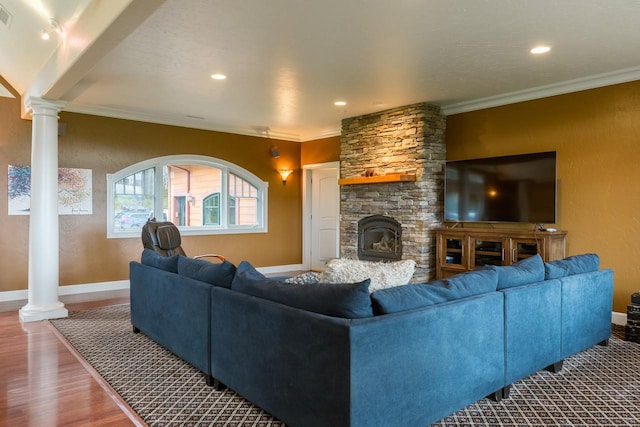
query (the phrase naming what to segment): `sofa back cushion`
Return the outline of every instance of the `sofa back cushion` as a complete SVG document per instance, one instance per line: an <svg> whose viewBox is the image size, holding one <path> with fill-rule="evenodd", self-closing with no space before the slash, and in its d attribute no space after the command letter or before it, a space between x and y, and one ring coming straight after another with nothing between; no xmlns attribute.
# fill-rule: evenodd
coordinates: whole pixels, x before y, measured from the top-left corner
<svg viewBox="0 0 640 427"><path fill-rule="evenodd" d="M539 282L545 280L545 272L544 263L540 255L536 253L536 255L524 259L510 266L503 266L491 267L498 271L498 290L518 286Z"/></svg>
<svg viewBox="0 0 640 427"><path fill-rule="evenodd" d="M180 256L177 264L178 274L187 277L221 287L230 288L236 269L234 265L228 261L220 263L213 263L208 261Z"/></svg>
<svg viewBox="0 0 640 427"><path fill-rule="evenodd" d="M599 255L591 253L572 256L559 260L552 261L545 263L545 278L548 279L559 278L572 275L586 273L596 271L599 269Z"/></svg>
<svg viewBox="0 0 640 427"><path fill-rule="evenodd" d="M312 312L343 318L365 318L373 315L368 287L370 283L369 279L356 283L346 283L330 284L326 283L308 284L298 284L286 283L282 280L269 279L256 270L249 262L244 261L239 264L231 286L233 290Z"/></svg>
<svg viewBox="0 0 640 427"><path fill-rule="evenodd" d="M494 269L480 269L466 272L444 279L425 284L406 285L377 291L372 293L371 298L375 315L387 314L435 304L480 294L495 291L498 283L498 272Z"/></svg>
<svg viewBox="0 0 640 427"><path fill-rule="evenodd" d="M177 267L178 263L178 259L181 255L176 255L168 257L162 255L150 249L144 249L141 256L141 264L153 267L174 273L177 273L178 269Z"/></svg>

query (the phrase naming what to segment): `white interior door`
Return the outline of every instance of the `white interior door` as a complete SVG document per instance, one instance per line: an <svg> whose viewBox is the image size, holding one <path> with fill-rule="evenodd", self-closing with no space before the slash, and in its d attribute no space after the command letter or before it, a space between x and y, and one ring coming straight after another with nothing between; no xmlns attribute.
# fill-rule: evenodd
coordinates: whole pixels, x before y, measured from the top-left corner
<svg viewBox="0 0 640 427"><path fill-rule="evenodd" d="M312 169L311 188L310 265L312 270L318 271L323 269L326 261L335 258L339 257L339 218L340 192L338 182L338 167Z"/></svg>

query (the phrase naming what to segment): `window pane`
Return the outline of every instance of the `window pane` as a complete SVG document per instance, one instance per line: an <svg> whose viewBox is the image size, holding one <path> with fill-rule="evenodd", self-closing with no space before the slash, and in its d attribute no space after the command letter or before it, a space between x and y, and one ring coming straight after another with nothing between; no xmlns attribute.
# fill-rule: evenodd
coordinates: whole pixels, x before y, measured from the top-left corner
<svg viewBox="0 0 640 427"><path fill-rule="evenodd" d="M236 225L237 223L236 219L237 215L236 206L236 198L234 197L230 197L229 200L229 214L228 221L230 225Z"/></svg>
<svg viewBox="0 0 640 427"><path fill-rule="evenodd" d="M115 183L114 206L115 217L114 218L114 231L128 230L142 227L148 218L152 215L154 203L154 199L153 195L154 191L153 181L154 177L154 168L150 168L123 178Z"/></svg>
<svg viewBox="0 0 640 427"><path fill-rule="evenodd" d="M220 193L216 193L206 197L203 201L203 211L204 225L220 225Z"/></svg>
<svg viewBox="0 0 640 427"><path fill-rule="evenodd" d="M201 165L184 164L178 165L167 165L167 212L168 220L180 226L193 226L214 225L206 222L212 218L204 219L204 199L215 193L221 193L222 172L219 168ZM217 220L216 226L220 224L220 216L218 211Z"/></svg>
<svg viewBox="0 0 640 427"><path fill-rule="evenodd" d="M258 218L258 211L257 188L245 180L231 173L230 172L229 177L229 225L256 225Z"/></svg>

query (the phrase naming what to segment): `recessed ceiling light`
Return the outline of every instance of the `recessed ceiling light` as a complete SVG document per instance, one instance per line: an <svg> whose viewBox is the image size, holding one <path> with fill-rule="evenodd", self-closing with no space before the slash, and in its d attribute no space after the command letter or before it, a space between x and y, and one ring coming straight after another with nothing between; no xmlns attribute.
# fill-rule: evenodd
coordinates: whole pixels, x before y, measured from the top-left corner
<svg viewBox="0 0 640 427"><path fill-rule="evenodd" d="M345 101L335 101L334 104L336 106L344 106L348 103Z"/></svg>
<svg viewBox="0 0 640 427"><path fill-rule="evenodd" d="M217 80L223 80L227 78L227 76L223 74L216 73L211 75L211 78Z"/></svg>
<svg viewBox="0 0 640 427"><path fill-rule="evenodd" d="M534 47L530 51L530 53L535 54L543 54L549 52L551 49L551 47L543 45L542 45Z"/></svg>

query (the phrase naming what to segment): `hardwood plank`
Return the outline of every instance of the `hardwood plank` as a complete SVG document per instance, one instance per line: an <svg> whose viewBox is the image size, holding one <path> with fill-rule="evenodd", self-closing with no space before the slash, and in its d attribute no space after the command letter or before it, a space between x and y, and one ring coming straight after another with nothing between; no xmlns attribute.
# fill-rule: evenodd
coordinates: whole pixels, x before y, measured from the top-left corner
<svg viewBox="0 0 640 427"><path fill-rule="evenodd" d="M84 365L57 335L57 331L47 321L20 323L17 310L0 312L0 425L23 426L121 426L146 425L99 376L92 375L90 367ZM100 300L90 300L67 304L69 310L74 311L127 302L129 298L118 295Z"/></svg>

